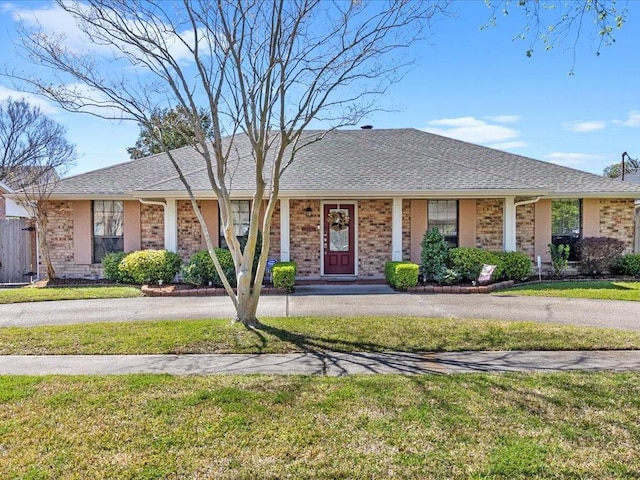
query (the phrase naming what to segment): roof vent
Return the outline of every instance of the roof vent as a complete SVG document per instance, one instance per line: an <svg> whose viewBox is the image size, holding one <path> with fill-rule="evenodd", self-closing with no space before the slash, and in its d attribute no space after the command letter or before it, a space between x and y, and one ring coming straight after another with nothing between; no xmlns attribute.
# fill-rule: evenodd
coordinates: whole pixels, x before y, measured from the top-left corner
<svg viewBox="0 0 640 480"><path fill-rule="evenodd" d="M360 128L364 130L368 130L373 129L373 126L371 125L364 125L360 127Z"/></svg>

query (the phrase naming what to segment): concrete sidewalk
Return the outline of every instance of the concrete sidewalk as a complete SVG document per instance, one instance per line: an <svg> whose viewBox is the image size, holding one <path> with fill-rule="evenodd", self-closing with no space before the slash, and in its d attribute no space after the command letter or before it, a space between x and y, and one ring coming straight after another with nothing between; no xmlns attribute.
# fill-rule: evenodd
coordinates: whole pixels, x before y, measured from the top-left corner
<svg viewBox="0 0 640 480"><path fill-rule="evenodd" d="M316 353L243 355L233 354L209 355L146 355L12 356L0 356L0 375L50 375L161 374L186 375L243 374L288 374L341 376L357 374L452 374L461 373L556 372L577 370L588 371L640 371L640 351L528 351L416 353L391 352L385 353L340 353L334 352Z"/></svg>

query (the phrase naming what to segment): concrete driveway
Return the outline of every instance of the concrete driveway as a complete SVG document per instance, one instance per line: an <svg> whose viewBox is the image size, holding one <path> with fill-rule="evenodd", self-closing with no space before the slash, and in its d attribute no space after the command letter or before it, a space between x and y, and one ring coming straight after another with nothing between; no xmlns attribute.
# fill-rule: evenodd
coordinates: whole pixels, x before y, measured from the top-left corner
<svg viewBox="0 0 640 480"><path fill-rule="evenodd" d="M258 312L259 318L293 316L340 316L381 315L424 316L442 318L466 318L516 320L603 327L640 331L640 303L634 302L534 297L500 296L476 294L412 294L395 292L385 285L300 286L295 294L287 296L262 296ZM0 305L0 327L73 324L80 323L208 318L234 318L233 303L226 297L141 297L122 299L60 301Z"/></svg>

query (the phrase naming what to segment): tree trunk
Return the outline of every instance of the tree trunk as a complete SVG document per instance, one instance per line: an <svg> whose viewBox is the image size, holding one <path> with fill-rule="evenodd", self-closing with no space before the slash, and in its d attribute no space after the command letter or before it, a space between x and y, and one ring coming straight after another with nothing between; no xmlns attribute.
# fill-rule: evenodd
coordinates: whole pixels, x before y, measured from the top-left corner
<svg viewBox="0 0 640 480"><path fill-rule="evenodd" d="M43 216L37 222L37 237L38 235L40 253L42 260L45 265L47 274L47 278L50 280L57 279L56 275L55 270L51 261L50 251L46 232L47 228L47 222Z"/></svg>
<svg viewBox="0 0 640 480"><path fill-rule="evenodd" d="M237 304L235 321L242 323L244 326L252 328L255 327L259 327L261 324L256 317L259 297L259 290L251 290L251 276L246 274L246 273L243 269L237 277Z"/></svg>

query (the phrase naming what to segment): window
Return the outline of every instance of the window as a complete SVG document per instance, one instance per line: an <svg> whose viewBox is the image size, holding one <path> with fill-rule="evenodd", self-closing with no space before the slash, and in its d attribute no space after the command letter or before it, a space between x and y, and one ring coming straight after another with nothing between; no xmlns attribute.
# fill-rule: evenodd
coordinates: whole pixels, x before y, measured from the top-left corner
<svg viewBox="0 0 640 480"><path fill-rule="evenodd" d="M231 200L231 213L235 228L235 234L239 241L248 232L250 220L250 201L246 200ZM220 220L219 231L219 244L221 248L227 248L227 244L224 235L224 227L222 223L221 215L219 215Z"/></svg>
<svg viewBox="0 0 640 480"><path fill-rule="evenodd" d="M124 251L124 242L123 201L93 201L93 263L99 263L107 253Z"/></svg>
<svg viewBox="0 0 640 480"><path fill-rule="evenodd" d="M581 237L581 229L582 225L581 218L581 200L577 199L568 199L564 200L556 200L552 201L552 244L557 245L562 244L570 246L570 255L569 260L574 261L579 260L578 252L576 252L576 244Z"/></svg>
<svg viewBox="0 0 640 480"><path fill-rule="evenodd" d="M458 243L458 204L457 200L432 200L428 202L428 229L435 228L442 234L450 247L457 247Z"/></svg>

